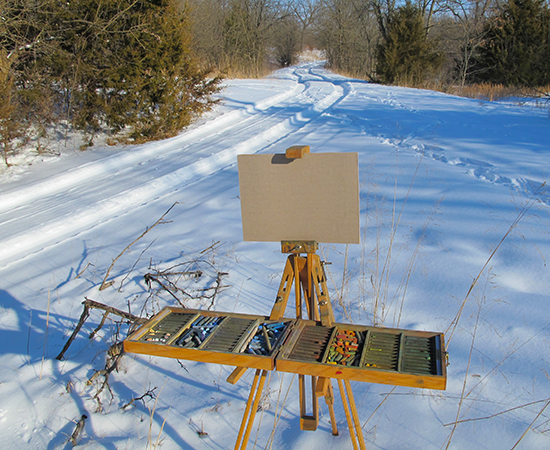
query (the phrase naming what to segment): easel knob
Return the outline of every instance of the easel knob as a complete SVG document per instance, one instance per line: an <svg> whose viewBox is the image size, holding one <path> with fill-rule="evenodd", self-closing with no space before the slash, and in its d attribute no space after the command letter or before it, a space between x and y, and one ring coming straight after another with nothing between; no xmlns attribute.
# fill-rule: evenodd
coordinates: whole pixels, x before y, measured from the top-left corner
<svg viewBox="0 0 550 450"><path fill-rule="evenodd" d="M293 253L297 254L304 253L315 253L318 249L318 243L315 241L281 241L281 249L282 253Z"/></svg>
<svg viewBox="0 0 550 450"><path fill-rule="evenodd" d="M291 159L303 158L304 154L311 152L310 151L310 147L307 145L295 145L297 146L292 146L286 149L286 158Z"/></svg>

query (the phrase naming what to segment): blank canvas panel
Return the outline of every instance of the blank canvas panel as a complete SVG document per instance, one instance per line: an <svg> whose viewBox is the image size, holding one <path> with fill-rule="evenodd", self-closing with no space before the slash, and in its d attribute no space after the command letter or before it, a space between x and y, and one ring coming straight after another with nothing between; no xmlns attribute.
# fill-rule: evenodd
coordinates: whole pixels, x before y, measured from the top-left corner
<svg viewBox="0 0 550 450"><path fill-rule="evenodd" d="M359 215L358 153L306 153L302 158L288 159L284 154L246 155L239 155L238 160L243 236L245 241L312 240L323 243L360 243Z"/></svg>

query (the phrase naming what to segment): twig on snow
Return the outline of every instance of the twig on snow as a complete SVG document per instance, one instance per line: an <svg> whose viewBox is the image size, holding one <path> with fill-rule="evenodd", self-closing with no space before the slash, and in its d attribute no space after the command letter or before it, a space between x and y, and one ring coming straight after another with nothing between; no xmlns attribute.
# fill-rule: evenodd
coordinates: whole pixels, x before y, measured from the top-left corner
<svg viewBox="0 0 550 450"><path fill-rule="evenodd" d="M147 397L150 399L154 399L155 397L154 391L158 388L154 387L143 394L142 396L133 398L126 404L121 407L123 410L131 406L137 401L141 400L145 407L145 400L143 400Z"/></svg>
<svg viewBox="0 0 550 450"><path fill-rule="evenodd" d="M143 233L126 247L122 251L116 258L114 258L110 266L107 271L99 289L101 291L113 285L114 281L112 280L107 282L108 277L116 262L130 247L141 239L150 231L155 227L160 224L170 223L165 221L164 220L165 216L180 202L175 202L152 226L147 228Z"/></svg>
<svg viewBox="0 0 550 450"><path fill-rule="evenodd" d="M76 427L69 439L73 447L77 445L79 439L81 434L84 429L85 423L88 417L87 416L83 414L78 422L77 421Z"/></svg>
<svg viewBox="0 0 550 450"><path fill-rule="evenodd" d="M81 303L85 306L77 325L75 329L60 353L55 359L59 360L63 359L64 354L68 349L78 334L89 315L92 308L104 310L105 312L104 316L99 326L91 333L90 338L93 338L96 333L101 329L106 319L108 314L114 314L126 319L135 324L145 323L146 319L134 315L87 298Z"/></svg>

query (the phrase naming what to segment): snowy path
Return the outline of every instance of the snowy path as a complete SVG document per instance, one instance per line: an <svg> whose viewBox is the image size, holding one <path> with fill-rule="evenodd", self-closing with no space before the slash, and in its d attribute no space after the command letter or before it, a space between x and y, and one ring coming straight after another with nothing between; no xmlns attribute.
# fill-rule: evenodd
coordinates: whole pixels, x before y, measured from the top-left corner
<svg viewBox="0 0 550 450"><path fill-rule="evenodd" d="M173 304L173 298L161 295L152 303L142 276L153 267L164 267L199 257L228 275L228 288L215 300L214 310L267 314L270 310L284 260L276 243L242 243L236 155L244 153L280 153L293 144L309 144L312 152L359 152L362 244L351 246L322 245L321 252L329 264L329 287L338 320L371 324L374 316L385 325L446 332L472 282L532 194L550 177L550 119L545 108L481 102L428 91L376 85L331 74L315 62L279 71L262 80L230 80L221 95L223 101L212 113L172 139L130 147L98 148L82 153L70 151L15 173L4 172L0 186L0 338L4 344L0 359L0 448L68 448L64 442L82 413L89 416L82 448L145 448L150 431L163 439L162 449L230 449L244 409L250 374L234 387L223 382L231 367L185 362L185 371L175 360L126 356L123 370L112 375L111 392L102 397L104 411L96 413L93 387L85 385L92 369L102 368L103 355L119 329L111 322L92 342L86 337L98 325L100 314L93 315L63 362L54 360L79 317L84 296L133 312ZM443 393L400 388L387 397L388 387L358 383L353 386L362 422L368 448L399 449L444 449L458 412L459 423L449 448L511 448L537 417L518 449L548 448L549 411L536 417L548 395L547 367L550 314L548 308L550 241L549 191L541 190L532 207L495 254L467 303L451 343L448 390ZM317 433L299 432L297 395L290 393L274 437L273 449L351 449L341 404L337 408L341 437L331 437L326 408ZM262 449L271 434L279 392L284 396L290 380L275 373L270 383L258 441ZM114 257L176 202L165 223L137 244L118 261L111 274L114 286L99 293L98 287ZM154 401L122 411L121 406L156 385L160 392L155 414L149 413ZM209 437L196 436L201 423ZM491 420L473 420L494 415Z"/></svg>
<svg viewBox="0 0 550 450"><path fill-rule="evenodd" d="M445 97L434 95L437 106L429 105L429 112L422 111L427 107L416 107L407 94L399 96L399 88L392 92L379 87L351 81L327 73L313 64L288 71L287 77L291 80L283 92L222 115L194 130L167 141L142 146L75 167L45 180L36 182L28 181L23 189L18 185L0 193L0 223L7 225L0 228L0 238L5 243L0 255L0 264L14 261L32 251L58 242L139 206L176 191L189 184L234 164L238 154L262 151L282 151L276 146L279 141L302 141L307 133L325 123L328 117L341 121L342 129L353 130L379 137L380 142L414 151L432 159L463 168L477 178L508 185L525 192L534 191L548 175L499 174L494 162L460 156L447 155L444 148L428 144L418 144L418 138L433 135L438 128L466 125L444 120ZM490 111L482 117L488 121L479 124L485 140L494 119ZM519 126L516 114L512 113L506 119L515 121L503 127ZM355 112L355 104L361 99L367 108ZM507 167L507 161L498 154L500 166ZM479 131L470 124L469 133L475 136ZM502 118L499 112L498 119L500 126Z"/></svg>
<svg viewBox="0 0 550 450"><path fill-rule="evenodd" d="M143 146L74 168L44 181L29 184L23 189L17 188L0 193L0 223L14 226L0 238L4 240L4 247L0 255L0 263L13 262L32 251L60 241L83 230L89 229L115 216L122 215L133 208L174 192L186 185L234 164L238 154L265 151L265 142L276 142L297 132L305 125L321 115L344 96L341 88L316 75L314 68L296 70L293 75L296 81L288 91L248 106L242 110L219 117L194 131L162 143ZM20 227L16 223L26 223L32 226Z"/></svg>

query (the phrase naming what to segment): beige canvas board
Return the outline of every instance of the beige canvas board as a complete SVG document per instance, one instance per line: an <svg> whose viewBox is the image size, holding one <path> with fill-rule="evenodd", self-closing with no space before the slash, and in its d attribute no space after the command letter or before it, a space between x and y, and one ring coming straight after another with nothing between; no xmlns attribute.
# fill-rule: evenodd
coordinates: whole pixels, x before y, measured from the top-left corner
<svg viewBox="0 0 550 450"><path fill-rule="evenodd" d="M238 155L238 164L243 233L244 241L312 240L322 243L360 243L359 215L358 153L307 153L302 158L287 159L284 154Z"/></svg>

